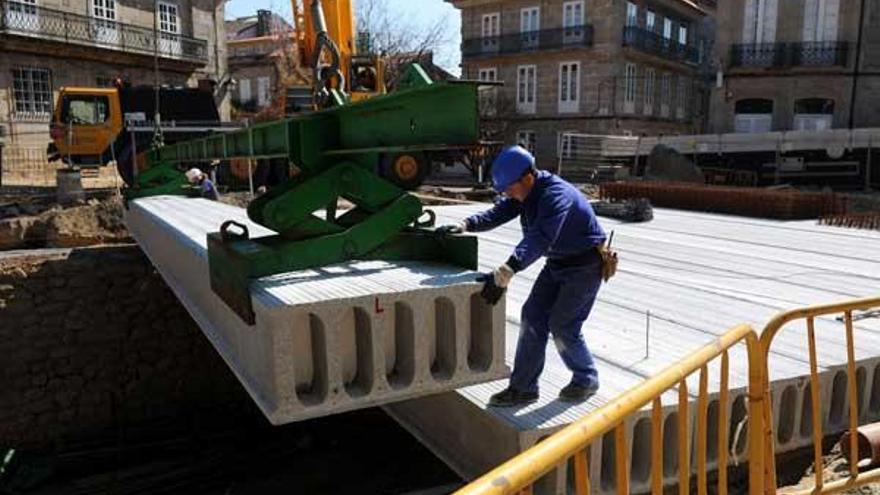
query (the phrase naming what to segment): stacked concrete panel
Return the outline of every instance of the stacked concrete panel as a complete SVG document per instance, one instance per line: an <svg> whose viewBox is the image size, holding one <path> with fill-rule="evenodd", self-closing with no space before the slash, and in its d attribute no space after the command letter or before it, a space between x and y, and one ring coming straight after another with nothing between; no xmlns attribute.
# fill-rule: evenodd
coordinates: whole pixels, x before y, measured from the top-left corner
<svg viewBox="0 0 880 495"><path fill-rule="evenodd" d="M474 282L474 273L446 265L412 262L350 262L317 269L280 274L256 280L250 286L257 324L248 326L211 291L208 271L206 235L227 219L246 224L254 238L273 233L249 221L243 209L205 200L158 196L131 202L125 216L128 229L272 424L281 424L450 390L507 376L504 327L505 302L489 307L479 296L480 284Z"/></svg>
<svg viewBox="0 0 880 495"><path fill-rule="evenodd" d="M820 226L813 222L787 222L657 209L652 223L626 224L600 218L607 231L613 229L621 260L618 275L603 288L582 333L597 360L602 388L588 403L573 405L556 400L556 394L572 377L550 344L540 384L541 398L537 403L521 408L488 408L488 398L507 384L500 381L471 386L447 394L386 405L385 409L465 478L479 476L516 453L526 449L714 339L735 324L748 323L758 330L778 312L801 306L876 295L880 284L880 232ZM812 443L808 353L805 324L796 321L779 332L771 349L770 379L777 452L792 451ZM717 430L727 428L731 464L747 460L747 398L744 392L748 376L745 348L740 344L730 350L730 393L726 425L718 424L719 360L708 365L708 465L717 469ZM848 409L844 323L831 316L815 320L823 431L830 436L847 428ZM880 318L854 314L859 421L863 423L880 420ZM632 493L649 492L650 408L627 420L626 432ZM663 396L664 480L667 486L677 483L679 447L677 433L679 415L676 389ZM591 479L595 493L616 492L614 437L611 433L593 444L590 450ZM512 363L519 329L519 310L541 266L537 264L514 277L508 293L507 357ZM480 268L488 269L505 260L520 237L519 227L512 223L481 235ZM542 478L535 493L565 493L572 480L571 463ZM690 458L694 459L698 372L687 381L691 402L687 410ZM482 209L482 205L436 208L440 223L449 223Z"/></svg>

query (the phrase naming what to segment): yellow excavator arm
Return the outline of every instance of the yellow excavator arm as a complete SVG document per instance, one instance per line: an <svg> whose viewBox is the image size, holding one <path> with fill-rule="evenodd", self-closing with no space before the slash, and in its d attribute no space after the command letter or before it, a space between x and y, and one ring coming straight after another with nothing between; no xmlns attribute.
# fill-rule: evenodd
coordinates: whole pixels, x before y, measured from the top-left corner
<svg viewBox="0 0 880 495"><path fill-rule="evenodd" d="M316 92L325 87L332 87L348 94L355 101L385 93L384 64L381 58L371 53L357 53L357 32L353 4L353 0L291 0L293 13L302 55L302 61L314 71Z"/></svg>
<svg viewBox="0 0 880 495"><path fill-rule="evenodd" d="M302 0L304 4L302 9L297 5L300 0L292 0L294 14L301 12L303 23L302 29L303 35L303 59L309 63L315 59L315 50L319 49L321 24L324 24L328 38L334 42L339 54L339 68L345 81L351 81L350 67L352 58L356 53L356 38L353 6L351 0ZM323 23L317 18L316 12L323 12Z"/></svg>

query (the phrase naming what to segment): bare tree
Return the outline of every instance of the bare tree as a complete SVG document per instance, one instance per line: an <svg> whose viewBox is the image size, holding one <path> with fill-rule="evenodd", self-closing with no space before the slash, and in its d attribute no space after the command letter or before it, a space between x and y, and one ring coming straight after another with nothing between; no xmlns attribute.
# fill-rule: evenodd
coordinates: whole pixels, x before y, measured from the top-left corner
<svg viewBox="0 0 880 495"><path fill-rule="evenodd" d="M405 12L395 8L394 3L388 0L358 0L356 6L357 27L359 34L366 34L369 38L372 51L385 57L387 66L386 79L391 87L403 66L413 61L423 61L428 58L441 47L453 39L453 34L450 29L448 15L441 16L427 24L418 21L412 16L407 16Z"/></svg>

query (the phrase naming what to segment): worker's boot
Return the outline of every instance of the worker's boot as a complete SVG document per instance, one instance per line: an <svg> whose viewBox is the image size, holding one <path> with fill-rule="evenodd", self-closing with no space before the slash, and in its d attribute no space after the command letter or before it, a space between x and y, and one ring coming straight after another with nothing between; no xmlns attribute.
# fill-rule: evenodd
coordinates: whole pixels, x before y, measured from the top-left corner
<svg viewBox="0 0 880 495"><path fill-rule="evenodd" d="M522 392L509 387L504 390L491 396L489 402L489 406L498 407L508 407L525 405L533 403L537 401L539 396L538 392Z"/></svg>
<svg viewBox="0 0 880 495"><path fill-rule="evenodd" d="M595 395L599 387L596 385L586 386L574 383L571 383L560 390L559 397L560 401L577 403L578 402L584 402L594 395Z"/></svg>

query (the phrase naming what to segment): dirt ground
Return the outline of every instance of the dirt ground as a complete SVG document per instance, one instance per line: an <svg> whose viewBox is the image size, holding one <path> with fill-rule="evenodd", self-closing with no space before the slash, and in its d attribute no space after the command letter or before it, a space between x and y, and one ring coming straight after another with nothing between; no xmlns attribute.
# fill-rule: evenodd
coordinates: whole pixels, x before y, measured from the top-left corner
<svg viewBox="0 0 880 495"><path fill-rule="evenodd" d="M778 493L792 493L813 488L815 484L815 472L813 464L813 456L812 447L800 450L789 458L777 461L777 475L779 485L784 485ZM849 463L842 453L839 445L832 440L826 439L823 460L823 481L827 483L849 477ZM873 483L841 492L840 493L855 495L880 495L880 483ZM865 471L864 465L861 470Z"/></svg>
<svg viewBox="0 0 880 495"><path fill-rule="evenodd" d="M67 207L59 206L54 200L54 195L32 194L24 194L18 191L0 193L0 250L54 247L73 247L124 242L131 242L122 220L122 201L115 193L104 191L90 193L83 202Z"/></svg>

